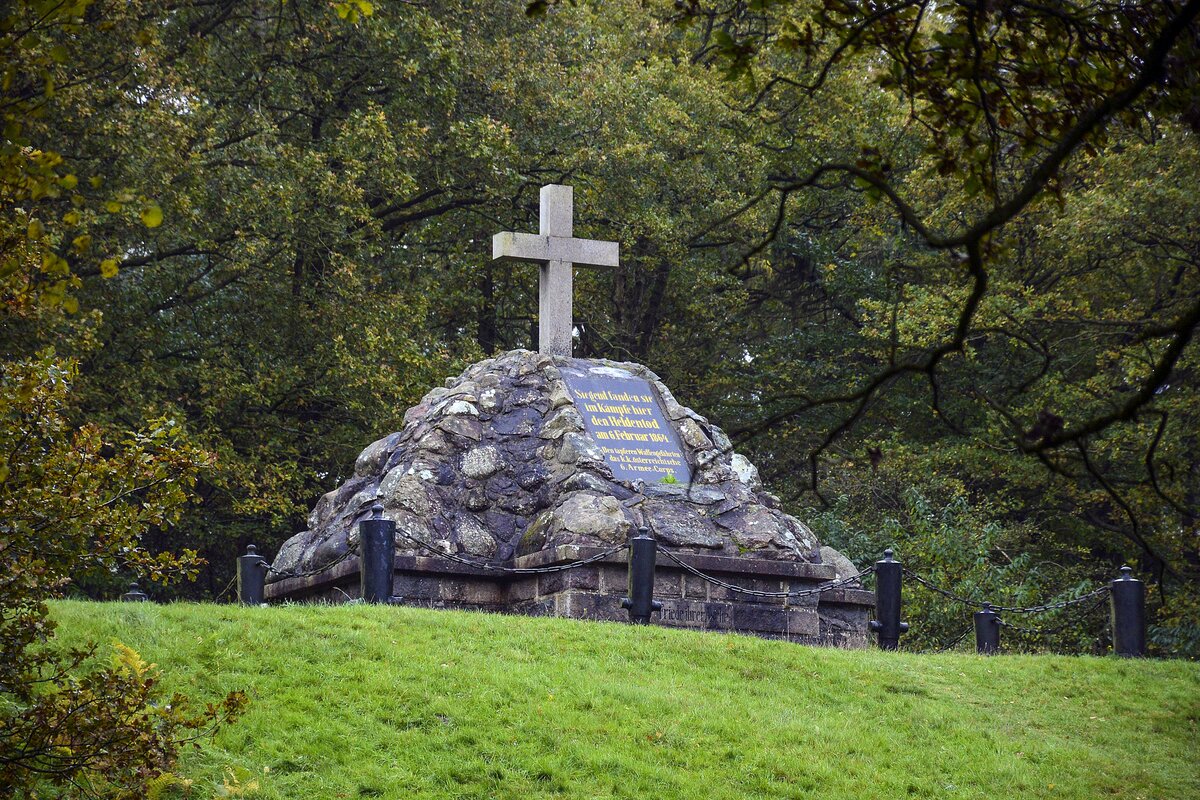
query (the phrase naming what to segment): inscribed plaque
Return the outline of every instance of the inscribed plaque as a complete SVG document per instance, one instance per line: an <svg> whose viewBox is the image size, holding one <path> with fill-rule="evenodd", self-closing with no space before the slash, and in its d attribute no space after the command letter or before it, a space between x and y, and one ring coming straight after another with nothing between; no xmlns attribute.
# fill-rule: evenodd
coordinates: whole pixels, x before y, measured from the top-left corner
<svg viewBox="0 0 1200 800"><path fill-rule="evenodd" d="M656 394L647 381L615 368L605 367L581 368L563 367L561 373L583 419L587 434L600 448L615 477L621 480L657 483L668 477L679 483L690 483L690 470L676 434L663 412Z"/></svg>

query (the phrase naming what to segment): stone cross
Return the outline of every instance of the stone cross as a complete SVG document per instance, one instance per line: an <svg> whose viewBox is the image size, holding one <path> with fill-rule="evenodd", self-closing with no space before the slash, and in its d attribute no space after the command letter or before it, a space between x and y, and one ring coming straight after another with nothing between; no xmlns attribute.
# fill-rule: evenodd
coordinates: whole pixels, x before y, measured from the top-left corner
<svg viewBox="0 0 1200 800"><path fill-rule="evenodd" d="M493 260L507 259L540 263L539 296L539 352L557 356L572 356L572 310L573 270L574 266L617 267L619 262L619 244L615 242L573 238L573 190L571 186L550 184L540 189L540 221L538 234L502 232L493 236Z"/></svg>

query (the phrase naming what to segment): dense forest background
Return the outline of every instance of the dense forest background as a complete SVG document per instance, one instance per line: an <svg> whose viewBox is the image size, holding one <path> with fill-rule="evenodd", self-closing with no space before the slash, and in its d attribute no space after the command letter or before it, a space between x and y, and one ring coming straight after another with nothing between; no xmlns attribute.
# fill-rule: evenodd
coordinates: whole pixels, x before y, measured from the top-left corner
<svg viewBox="0 0 1200 800"><path fill-rule="evenodd" d="M576 281L577 355L641 361L659 373L679 398L730 431L789 509L862 566L893 545L909 566L964 594L1017 604L1079 595L1129 562L1149 583L1155 652L1200 657L1200 419L1195 332L1200 322L1200 57L1196 2L1064 3L641 2L271 0L21 0L1 12L3 171L0 484L14 560L77 522L66 590L113 597L135 573L166 572L159 551L197 552L196 582L149 590L158 596L217 597L248 542L268 554L299 529L318 496L341 483L364 445L401 426L403 411L429 389L484 355L530 345L537 276L527 265L490 263L491 233L536 228L538 187L553 182L575 186L577 235L621 240L621 268L581 271ZM915 646L935 647L964 625L961 612L918 593L907 606ZM1103 648L1104 619L1094 617L1035 647Z"/></svg>

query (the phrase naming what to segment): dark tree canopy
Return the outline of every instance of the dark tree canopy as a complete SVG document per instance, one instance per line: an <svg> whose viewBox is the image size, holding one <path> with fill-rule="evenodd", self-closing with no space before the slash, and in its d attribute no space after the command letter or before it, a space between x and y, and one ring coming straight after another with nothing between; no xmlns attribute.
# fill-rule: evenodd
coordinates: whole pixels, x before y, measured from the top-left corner
<svg viewBox="0 0 1200 800"><path fill-rule="evenodd" d="M111 439L167 421L187 460L192 502L136 529L147 552L197 550L200 581L173 591L213 598L228 585L234 556L253 540L265 552L299 529L317 497L342 482L362 446L399 426L405 409L430 387L482 355L529 345L537 281L529 268L489 262L491 233L536 228L538 187L554 181L575 186L578 235L622 241L623 266L577 278L578 354L644 361L693 406L742 436L770 484L829 541L864 562L892 543L915 564L971 590L1039 600L1108 578L1127 559L1155 581L1156 644L1163 652L1198 653L1196 511L1200 503L1195 332L1200 319L1197 171L1197 3L637 2L557 4L487 3L251 2L97 2L20 4L5 18L3 294L6 375L48 351L73 376L60 411L68 429L94 425ZM103 570L76 578L81 591L111 596L125 579ZM1098 624L1062 647L1102 646ZM945 631L931 606L928 641Z"/></svg>

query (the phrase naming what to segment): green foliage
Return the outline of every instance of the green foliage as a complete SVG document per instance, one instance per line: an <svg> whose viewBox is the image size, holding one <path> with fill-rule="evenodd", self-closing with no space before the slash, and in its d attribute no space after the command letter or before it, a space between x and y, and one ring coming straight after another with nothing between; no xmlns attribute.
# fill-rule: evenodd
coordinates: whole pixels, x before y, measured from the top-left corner
<svg viewBox="0 0 1200 800"><path fill-rule="evenodd" d="M497 228L536 228L536 185L575 174L579 234L621 237L627 255L619 276L580 275L578 297L584 335L580 353L647 359L661 337L714 313L710 296L684 288L728 286L715 253L692 261L687 240L707 212L684 199L699 193L722 210L742 201L729 177L758 170L752 144L740 140L724 87L704 66L681 70L678 31L636 2L622 5L623 19L583 7L551 26L531 22L511 2L374 9L351 24L343 4L255 4L259 25L202 3L143 18L144 27L114 27L98 52L130 46L142 34L155 72L126 82L104 79L59 92L58 113L35 124L39 135L75 152L82 163L106 165L105 186L127 186L121 212L153 197L164 216L158 227L128 226L126 216L98 218L93 240L110 242L96 268L82 269L84 311L101 310L77 393L77 418L129 426L167 415L185 425L192 440L216 456L197 484L200 501L171 532L208 559L197 590L215 594L229 580L234 556L252 540L266 551L302 527L315 499L344 480L359 450L372 439L401 427L403 410L446 376L482 354L528 344L537 275L522 265L482 264L485 245ZM131 105L117 100L149 79L154 101ZM35 338L69 353L54 330ZM154 535L150 544L170 548L168 537ZM112 104L97 112L97 91Z"/></svg>
<svg viewBox="0 0 1200 800"><path fill-rule="evenodd" d="M843 496L827 510L812 509L808 517L822 541L840 549L858 565L865 566L881 558L884 548L893 548L896 559L934 584L961 597L1012 607L1029 607L1075 599L1104 584L1115 575L1091 576L1079 559L1059 550L1029 546L1038 533L1032 525L998 521L1006 516L991 507L973 508L963 495L933 503L914 487L902 492L900 506L887 512L855 510L856 500ZM1006 621L1025 628L1051 631L1048 635L1025 634L1007 628L1003 636L1005 650L1021 652L1105 653L1111 644L1106 604L1090 602L1074 607L1031 615L1003 615ZM979 609L950 600L906 577L903 595L904 619L913 626L904 646L918 650L937 650L953 645L972 624L972 613ZM964 640L967 649L974 647L973 635Z"/></svg>
<svg viewBox="0 0 1200 800"><path fill-rule="evenodd" d="M536 188L552 180L575 186L578 235L621 240L621 268L580 271L576 283L577 354L648 362L682 399L737 435L776 493L800 507L839 511L848 529L880 531L888 518L920 527L905 496L913 488L935 509L966 503L973 526L997 526L1006 549L1063 566L1054 581L1007 571L1016 586L1058 593L1109 577L1126 560L1151 581L1155 639L1166 653L1197 654L1195 529L1200 485L1194 332L1200 323L1196 238L1194 42L1179 31L1196 6L1132 3L1101 15L1086 7L896 4L757 2L718 7L693 2L387 4L321 1L172 4L97 2L63 5L38 25L6 23L5 163L9 164L2 291L11 311L0 348L20 359L46 349L81 363L66 417L109 430L148 429L169 418L212 456L175 528L147 530L149 549L194 548L207 562L190 594L214 596L230 581L235 557L252 540L265 552L301 528L317 497L343 482L363 445L401 426L404 408L471 359L531 343L537 276L527 265L490 263L487 244L494 231L537 229ZM918 550L957 559L958 523L925 529ZM90 576L81 588L101 595L113 585Z"/></svg>
<svg viewBox="0 0 1200 800"><path fill-rule="evenodd" d="M73 430L64 416L76 368L47 351L32 359L6 362L0 375L0 451L6 455L0 482L0 575L0 790L7 796L138 796L149 780L171 768L182 744L198 735L201 729L236 716L246 701L239 692L229 693L221 703L192 714L183 695L163 695L155 671L131 649L118 644L110 667L82 668L93 648L66 650L52 646L54 627L44 601L86 574L131 571L160 581L196 573L196 554L185 550L181 557L147 551L139 540L146 528L167 526L175 519L207 457L182 442L176 424L162 419L149 429L116 437L92 424Z"/></svg>
<svg viewBox="0 0 1200 800"><path fill-rule="evenodd" d="M13 797L99 797L132 798L152 795L164 786L183 746L215 731L218 724L233 721L247 704L242 692L230 692L220 704L193 712L186 696L178 693L168 694L160 687L158 672L131 649L115 641L111 665L87 670L80 676L57 673L15 713L4 713L4 733L0 743L0 788ZM77 668L86 651L76 651L69 668Z"/></svg>
<svg viewBox="0 0 1200 800"><path fill-rule="evenodd" d="M764 472L796 498L828 508L840 494L854 500L838 506L852 528L868 528L890 513L905 519L903 493L912 486L939 506L961 498L1013 535L1010 547L1062 565L1070 575L1055 590L1107 578L1126 560L1151 580L1159 641L1186 655L1197 621L1195 537L1200 487L1194 334L1200 326L1200 265L1192 216L1197 96L1194 26L1200 7L1134 3L1112 17L1075 2L1054 7L966 4L934 10L929 4L794 3L785 0L720 8L688 3L681 17L748 90L742 100L772 158L771 177L743 208L749 215L769 206L776 220L753 252L771 261L746 287L761 297L731 328L745 343L745 362L710 384L714 413L742 435L763 437L752 446ZM796 132L821 129L833 113L841 140L810 150ZM956 557L954 530L930 532L932 551ZM837 113L848 98L874 114ZM708 233L721 240L734 213Z"/></svg>
<svg viewBox="0 0 1200 800"><path fill-rule="evenodd" d="M813 648L746 637L642 626L379 606L282 606L266 610L179 603L167 605L61 602L54 607L63 635L81 639L121 636L161 663L168 680L209 691L243 685L256 697L243 718L200 752L183 757L177 773L193 780L193 795L209 797L234 769L265 798L364 796L427 798L464 797L595 798L791 798L994 797L999 785L1025 797L1089 799L1113 793L1168 799L1194 797L1200 785L1194 766L1196 713L1200 712L1200 664L1090 657L935 655Z"/></svg>
<svg viewBox="0 0 1200 800"><path fill-rule="evenodd" d="M124 55L110 62L85 48L94 23L113 35L141 25L141 4L18 2L7 6L0 18L0 50L7 64L0 89L0 220L0 538L0 794L24 797L136 797L173 764L181 746L218 721L232 719L246 702L240 692L229 693L220 704L191 712L183 695L167 695L159 688L157 674L136 652L119 644L110 666L86 664L93 648L56 648L45 601L83 579L109 580L122 569L159 581L195 575L200 559L188 548L177 556L148 549L142 539L148 530L163 530L176 521L210 456L187 442L176 418L147 414L135 428L76 420L81 358L95 354L101 313L80 313L81 273L93 269L106 278L116 276L112 258L95 258L115 242L103 233L105 224L125 224L134 206L145 229L161 226L164 214L155 200L127 189L105 190L105 177L95 172L83 184L61 155L49 148L42 122L72 105L72 84L101 64L115 70L151 66L153 61Z"/></svg>

